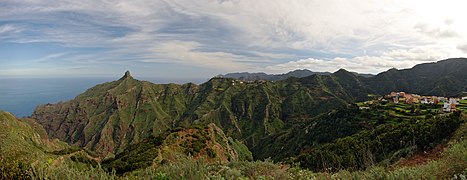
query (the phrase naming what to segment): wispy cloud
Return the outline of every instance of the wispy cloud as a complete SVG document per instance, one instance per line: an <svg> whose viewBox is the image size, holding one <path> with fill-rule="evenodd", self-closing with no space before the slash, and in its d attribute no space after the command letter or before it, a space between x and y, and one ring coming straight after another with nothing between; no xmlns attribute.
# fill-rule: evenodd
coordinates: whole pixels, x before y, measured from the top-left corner
<svg viewBox="0 0 467 180"><path fill-rule="evenodd" d="M352 2L334 0L324 1L294 0L290 1L270 0L227 0L223 1L207 0L192 1L172 0L137 0L133 1L117 0L113 1L93 0L74 1L70 0L27 0L21 1L5 0L0 2L0 43L6 43L58 45L62 50L30 59L41 62L56 63L61 65L95 67L108 64L106 72L120 71L122 66L129 66L137 68L149 66L162 69L172 68L180 65L195 68L213 75L233 71L280 71L307 68L329 71L338 68L349 68L366 72L381 71L390 66L405 67L420 61L432 61L438 58L463 56L466 52L463 45L467 40L467 25L463 24L462 14L465 3L457 1L439 2L388 0L377 1L367 0ZM370 68L358 67L371 65Z"/></svg>
<svg viewBox="0 0 467 180"><path fill-rule="evenodd" d="M198 67L210 68L219 69L225 71L229 71L250 70L255 67L247 64L256 63L261 63L263 60L256 58L248 58L244 56L230 53L222 52L205 52L197 50L203 46L199 42L179 41L170 41L154 46L152 49L154 53L150 55L147 59L141 61L144 62L154 62L158 63L162 60L173 62L175 63L188 64Z"/></svg>
<svg viewBox="0 0 467 180"><path fill-rule="evenodd" d="M53 61L59 59L61 57L63 57L71 53L68 52L63 52L65 53L58 53L50 54L44 57L41 57L41 58L30 61L33 63L43 63L49 61Z"/></svg>

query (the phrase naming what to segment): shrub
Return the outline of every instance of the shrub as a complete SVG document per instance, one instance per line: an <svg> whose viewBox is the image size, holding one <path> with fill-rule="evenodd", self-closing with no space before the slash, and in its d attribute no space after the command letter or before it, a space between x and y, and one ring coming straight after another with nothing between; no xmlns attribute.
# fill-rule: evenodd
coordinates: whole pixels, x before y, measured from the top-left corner
<svg viewBox="0 0 467 180"><path fill-rule="evenodd" d="M206 150L206 152L208 156L208 157L213 158L215 158L217 155L215 151L213 149L209 148Z"/></svg>
<svg viewBox="0 0 467 180"><path fill-rule="evenodd" d="M7 160L1 157L0 158L0 179L31 179L30 175L29 177L30 166L25 163L21 161L16 160L12 161Z"/></svg>

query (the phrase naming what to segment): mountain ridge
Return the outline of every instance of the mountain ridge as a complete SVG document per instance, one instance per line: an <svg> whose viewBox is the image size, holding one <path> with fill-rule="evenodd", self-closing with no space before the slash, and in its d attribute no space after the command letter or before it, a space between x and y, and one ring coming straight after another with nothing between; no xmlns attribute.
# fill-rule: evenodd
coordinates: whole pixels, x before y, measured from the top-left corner
<svg viewBox="0 0 467 180"><path fill-rule="evenodd" d="M333 73L327 72L314 72L307 69L298 69L286 73L280 74L267 74L263 72L251 73L247 72L229 73L228 73L224 75L218 75L217 77L233 78L236 79L249 81L262 80L268 80L273 81L284 80L291 77L301 78L315 74L322 75L330 75ZM367 77L371 77L375 75L370 74L366 74L362 73L352 72L354 74L358 76Z"/></svg>
<svg viewBox="0 0 467 180"><path fill-rule="evenodd" d="M463 70L467 68L467 58L450 58L435 62L421 63L409 68L399 70L395 68L393 68L375 75L369 74L362 74L355 72L350 72L357 76L365 85L376 93L382 95L387 94L392 91L403 91L420 94L443 96L454 96L467 91L467 88L465 78L467 75L466 71ZM343 70L342 68L333 73L325 72L315 72L305 69L300 69L281 74L251 73L246 72L240 73L230 73L223 75L217 76L249 81L262 80L276 81L285 80L289 78L302 78L316 74L323 75L330 75Z"/></svg>
<svg viewBox="0 0 467 180"><path fill-rule="evenodd" d="M403 91L425 95L450 96L454 96L460 93L467 91L467 81L465 77L467 77L467 58L452 58L435 62L418 64L411 68L399 70L393 68L378 74L371 78L362 79L366 85L379 94L383 95L393 91Z"/></svg>
<svg viewBox="0 0 467 180"><path fill-rule="evenodd" d="M199 123L203 124L214 123L223 129L227 135L245 142L250 148L256 145L262 137L280 131L286 124L293 123L304 117L310 117L337 107L359 100L366 99L370 90L364 87L358 78L350 73L325 76L317 74L299 79L273 82L245 82L228 78L213 78L207 82L199 85L189 83L181 85L173 84L155 84L134 79L126 72L124 76L118 80L97 85L89 89L70 101L54 104L49 104L38 106L31 117L44 126L50 137L58 138L73 145L84 147L94 151L103 156L117 154L123 151L127 146L141 141L151 135L155 136L175 127Z"/></svg>
<svg viewBox="0 0 467 180"><path fill-rule="evenodd" d="M184 84L155 84L145 81L134 80L128 70L119 80L97 85L89 89L72 100L62 103L42 105L37 107L32 116L46 129L50 137L58 138L73 145L84 147L96 151L103 156L118 154L124 150L127 146L141 141L150 135L155 136L175 127L199 123L203 124L214 123L224 130L226 134L242 141L250 148L255 147L263 137L282 131L284 127L339 107L355 102L369 99L369 94L386 94L392 91L405 91L425 95L424 91L412 88L414 86L426 87L425 83L434 85L426 80L417 81L422 75L443 78L455 75L454 81L462 82L466 79L460 79L458 74L464 75L462 69L467 60L460 58L419 65L411 69L401 70L392 69L369 78L358 76L344 69L340 69L328 75L315 74L300 78L292 77L279 81L245 81L221 77L214 77L205 83L198 85L190 83ZM429 95L457 94L462 87L446 89L436 87L425 93ZM433 75L431 66L439 66L440 63L450 65ZM430 82L440 82L431 78ZM397 88L407 84L407 88ZM438 93L437 89L444 90ZM405 79L410 81L401 81Z"/></svg>

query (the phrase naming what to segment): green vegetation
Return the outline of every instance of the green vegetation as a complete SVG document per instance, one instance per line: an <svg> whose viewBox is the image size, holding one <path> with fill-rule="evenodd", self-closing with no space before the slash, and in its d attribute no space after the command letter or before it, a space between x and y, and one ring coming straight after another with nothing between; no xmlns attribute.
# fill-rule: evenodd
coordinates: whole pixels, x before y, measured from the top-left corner
<svg viewBox="0 0 467 180"><path fill-rule="evenodd" d="M29 173L30 165L22 161L12 160L8 160L4 159L4 155L0 156L0 179L29 179L30 177Z"/></svg>
<svg viewBox="0 0 467 180"><path fill-rule="evenodd" d="M64 143L57 140L51 141L46 137L45 131L41 126L27 119L18 119L9 113L0 110L0 179L30 179L31 177L35 177L34 172L35 167L41 166L48 167L56 167L61 166L66 163L78 167L85 167L79 170L84 170L90 165L97 165L97 163L91 155L81 148L71 147Z"/></svg>
<svg viewBox="0 0 467 180"><path fill-rule="evenodd" d="M153 166L159 166L173 162L177 162L181 159L191 158L196 159L203 159L206 164L217 163L226 163L230 161L236 161L240 159L252 159L251 154L246 146L240 142L229 139L223 134L222 130L213 124L206 126L197 126L190 128L180 128L169 131L156 137L151 137L140 143L131 146L122 153L113 158L107 159L102 162L102 166L106 171L110 172L114 171L118 174L122 174L128 172ZM224 143L228 141L230 143Z"/></svg>
<svg viewBox="0 0 467 180"><path fill-rule="evenodd" d="M378 110L369 110L368 112L375 114L379 114L381 116L386 116L390 118L396 118L394 119L400 118L404 119L405 118L421 118L430 117L442 114L445 114L441 110L443 104L409 104L402 102L397 103L389 102L376 102L370 107Z"/></svg>
<svg viewBox="0 0 467 180"><path fill-rule="evenodd" d="M413 153L423 151L432 148L447 138L458 128L461 123L467 121L460 118L460 113L456 113L448 116L436 117L430 119L406 121L396 124L389 124L381 125L372 130L363 131L354 135L338 139L332 143L324 144L312 150L299 156L297 161L304 167L309 168L315 171L337 171L342 169L357 170L365 169L375 164L379 164L389 166L402 157L405 157Z"/></svg>
<svg viewBox="0 0 467 180"><path fill-rule="evenodd" d="M458 106L457 105L457 109L462 111L467 112L467 100L460 100L460 102Z"/></svg>
<svg viewBox="0 0 467 180"><path fill-rule="evenodd" d="M252 148L253 156L258 159L272 158L276 161L282 161L288 158L293 159L301 154L315 150L323 145L339 141L340 138L347 138L351 136L359 134L357 143L360 149L368 145L361 140L365 137L373 138L377 137L376 133L371 136L371 132L381 129L390 129L394 131L399 131L407 133L402 136L394 136L393 139L401 138L405 138L414 133L414 129L410 129L404 128L414 125L420 126L415 129L418 133L433 133L431 132L423 132L417 129L434 128L428 122L434 123L432 119L440 120L449 115L438 110L439 106L423 105L415 105L387 103L381 104L377 102L366 103L360 103L360 106L369 107L370 109L360 109L356 106L350 106L338 109L303 121L283 132L274 134L266 137L256 146ZM414 151L419 151L424 147L415 147L415 142L408 146L397 146L398 156L392 158L396 160L404 155L404 150L409 155ZM380 159L380 160L372 159L370 164L378 163L382 159L389 158L388 156ZM426 140L435 145L441 143L433 139ZM454 129L446 127L445 132L452 132ZM359 152L362 156L374 151L364 152ZM442 127L432 131L443 131ZM459 122L447 120L450 123L459 123ZM438 137L442 139L446 137L446 135ZM331 167L338 171L338 167ZM414 137L410 136L412 142ZM431 110L437 108L437 111ZM368 165L362 165L363 168ZM393 152L384 152L387 153L395 153ZM323 171L323 168L318 169ZM343 167L349 167L345 165Z"/></svg>
<svg viewBox="0 0 467 180"><path fill-rule="evenodd" d="M102 158L111 157L124 151L128 145L138 143L152 136L157 136L175 127L188 127L194 124L206 125L213 123L222 129L226 134L246 144L250 148L254 147L266 136L284 131L285 127L355 101L367 99L369 91L354 74L342 70L328 76L315 75L299 79L293 78L284 81L272 82L251 82L240 83L233 79L225 78L214 78L201 85L189 84L180 85L172 84L153 84L148 82L135 80L130 76L123 77L117 81L101 84L89 89L71 101L55 104L40 105L31 116L39 123L45 127L48 135L52 138L57 138L72 145L83 147L92 151ZM195 142L187 144L190 148L187 153L198 153L203 147Z"/></svg>
<svg viewBox="0 0 467 180"><path fill-rule="evenodd" d="M128 72L119 80L94 86L71 101L37 107L31 118L17 119L7 112L0 112L0 171L2 179L230 179L429 179L464 178L467 172L467 143L465 138L467 134L466 101L461 101L455 114L439 112L440 105L430 105L369 101L378 97L375 93L388 93L385 91L402 90L429 95L446 95L466 90L456 84L466 84L465 78L465 59L457 59L431 64L419 65L410 70L391 70L371 78L359 77L343 69L328 75L316 74L301 78L291 78L281 81L261 81L247 82L226 78L214 78L201 85L154 84L133 79ZM444 65L434 77L429 69L440 64Z"/></svg>
<svg viewBox="0 0 467 180"><path fill-rule="evenodd" d="M213 125L207 126L195 126L191 128L177 128L167 132L155 138L145 140L135 146L131 146L122 153L111 159L105 161L100 165L93 162L91 156L78 148L67 147L55 150L43 151L45 160L40 163L21 160L9 160L1 158L2 164L1 169L3 178L64 179L137 179L141 178L172 179L205 179L214 178L237 179L241 178L256 179L260 178L293 179L415 179L465 177L467 167L467 142L464 138L467 134L467 123L462 124L458 129L459 124L465 121L466 117L459 112L451 115L434 116L433 118L423 119L414 117L405 119L398 123L389 120L371 128L365 126L379 120L373 118L378 114L368 112L380 110L381 106L368 110L359 110L354 106L324 114L313 119L314 127L332 127L332 123L343 124L342 129L336 128L320 129L332 133L327 136L316 136L318 141L317 147L301 154L297 159L300 163L300 167L293 165L275 163L270 160L260 161L250 161L240 160L242 156L251 158L248 148L237 141L222 134L222 130ZM443 143L452 136L446 151L442 154L441 158L414 166L392 166L401 158L407 158L411 155ZM239 158L222 162L209 160L214 156L219 156L230 150L216 151L211 141L223 141L225 145L230 145L231 149L237 152ZM205 141L206 147L199 152L204 156L188 156L183 153L184 148L176 149L184 142L194 140ZM361 124L363 128L336 140L332 140L333 132L344 132L348 129L354 129L354 124ZM17 120L9 114L3 113L3 119L9 119L1 122L25 124L26 130L28 125ZM311 160L310 157L321 157L312 154L331 155L330 161ZM324 170L329 172L317 173L301 168L303 167L319 170ZM65 157L65 161L58 163L59 157ZM166 155L171 154L174 156L157 156L161 152ZM336 171L334 174L328 171ZM7 154L3 157L12 156ZM323 164L330 166L319 166Z"/></svg>
<svg viewBox="0 0 467 180"><path fill-rule="evenodd" d="M50 179L438 179L459 178L467 176L467 140L464 138L467 134L467 123L464 123L454 134L447 148L439 159L428 161L427 163L414 166L403 166L389 167L373 166L363 171L355 171L341 170L335 173L326 172L322 173L316 173L294 166L275 163L269 160L248 162L246 161L232 162L224 164L206 164L205 161L195 159L184 156L177 157L178 162L169 162L159 166L154 166L130 172L120 176L116 175L115 172L107 172L99 166L84 169L68 164L64 164L60 166L35 166L29 171L24 171L29 175L24 178L43 179L45 178Z"/></svg>
<svg viewBox="0 0 467 180"><path fill-rule="evenodd" d="M119 174L120 174L142 168L145 168L152 165L154 159L158 156L159 151L160 150L156 148L163 143L164 136L160 135L162 136L148 138L145 142L139 144L131 147L127 149L122 153L121 153L114 158L103 161L103 166L107 171L111 171L115 170Z"/></svg>
<svg viewBox="0 0 467 180"><path fill-rule="evenodd" d="M467 91L466 87L467 81L467 72L464 70L467 69L467 59L463 58L454 58L431 63L419 64L410 69L399 70L395 69L391 69L387 71L370 78L362 78L362 80L366 85L368 87L381 95L387 94L393 91L402 91L424 95L432 95L449 97L450 96L457 96L459 93Z"/></svg>

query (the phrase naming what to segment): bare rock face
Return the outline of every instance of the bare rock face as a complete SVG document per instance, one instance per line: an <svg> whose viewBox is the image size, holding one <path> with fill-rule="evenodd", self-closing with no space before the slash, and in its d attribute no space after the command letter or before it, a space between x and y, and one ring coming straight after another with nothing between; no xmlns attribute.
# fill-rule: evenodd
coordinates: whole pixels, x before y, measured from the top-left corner
<svg viewBox="0 0 467 180"><path fill-rule="evenodd" d="M133 78L130 73L130 71L126 71L123 77L122 76L119 80L129 79L133 79Z"/></svg>

